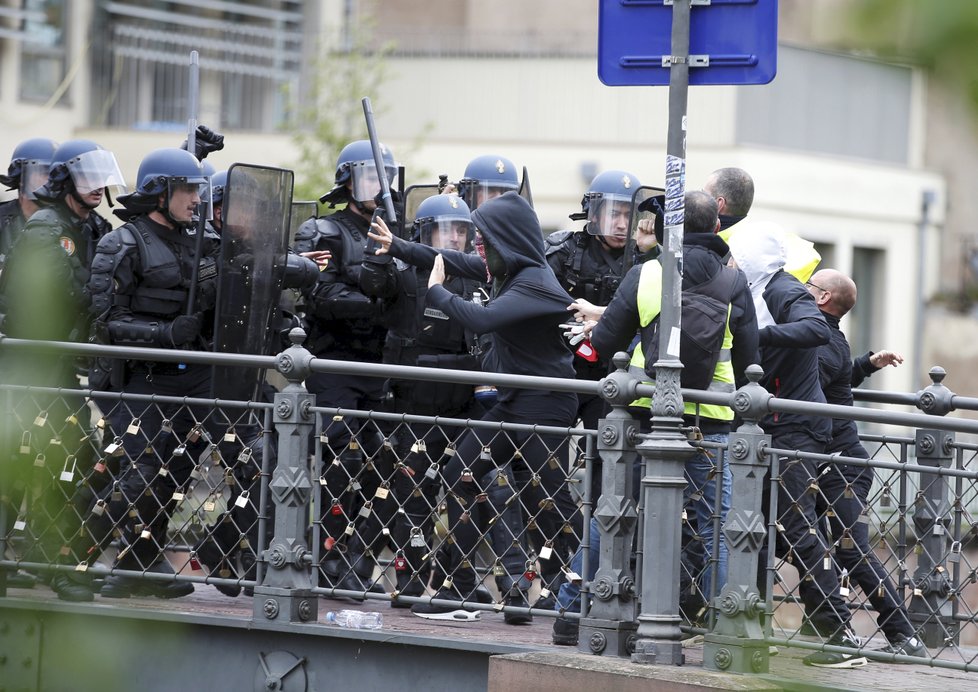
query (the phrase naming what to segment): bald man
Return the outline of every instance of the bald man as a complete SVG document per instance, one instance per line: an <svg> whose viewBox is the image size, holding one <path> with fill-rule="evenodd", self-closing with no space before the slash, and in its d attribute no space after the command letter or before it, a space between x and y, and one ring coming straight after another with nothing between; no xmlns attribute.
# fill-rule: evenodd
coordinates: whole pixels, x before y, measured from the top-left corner
<svg viewBox="0 0 978 692"><path fill-rule="evenodd" d="M884 651L911 656L927 656L927 650L915 633L904 606L885 569L869 545L868 525L859 521L874 481L874 472L871 467L828 463L819 467L817 508L821 516L831 507L834 515L827 516L837 562L862 589L878 613L877 623L889 642ZM853 362L847 340L839 328L840 319L852 309L857 299L857 286L848 276L834 269L821 269L805 284L831 329L830 342L817 350L821 386L828 404L853 405L852 389L874 372L888 365L897 365L903 361L900 355L889 351L869 352ZM832 439L826 448L826 453L866 459L870 457L860 442L855 422L848 419L832 419Z"/></svg>

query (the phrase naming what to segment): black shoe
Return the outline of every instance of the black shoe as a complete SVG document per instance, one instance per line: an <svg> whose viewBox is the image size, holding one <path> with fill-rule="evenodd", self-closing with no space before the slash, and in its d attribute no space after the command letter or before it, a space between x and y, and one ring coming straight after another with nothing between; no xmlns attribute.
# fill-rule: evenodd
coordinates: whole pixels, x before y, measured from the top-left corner
<svg viewBox="0 0 978 692"><path fill-rule="evenodd" d="M824 651L818 651L803 658L804 665L827 668L851 668L864 666L868 662L866 658L856 653L840 653ZM860 648L860 644L854 635L848 632L843 632L832 637L826 642L830 645L856 649Z"/></svg>
<svg viewBox="0 0 978 692"><path fill-rule="evenodd" d="M504 606L523 608L529 608L529 603L526 593L518 589L514 588L504 597ZM504 611L504 623L511 625L527 625L532 623L533 617L528 613L521 613Z"/></svg>
<svg viewBox="0 0 978 692"><path fill-rule="evenodd" d="M194 546L192 554L202 566L206 568L209 575L224 578L229 578L236 576L230 562L231 558L222 551L213 537L206 536ZM236 584L230 585L216 583L212 585L221 593L229 597L237 597L241 592L241 586Z"/></svg>
<svg viewBox="0 0 978 692"><path fill-rule="evenodd" d="M532 607L536 610L542 610L551 611L556 610L556 599L552 593L548 595L539 597L534 603Z"/></svg>
<svg viewBox="0 0 978 692"><path fill-rule="evenodd" d="M491 591L481 583L476 586L471 596L476 602L484 604L490 604L495 603L495 599Z"/></svg>
<svg viewBox="0 0 978 692"><path fill-rule="evenodd" d="M189 595L195 591L194 585L189 582L151 580L119 575L108 575L99 595L108 598L151 597L166 599L172 599ZM145 571L153 573L175 575L174 570L166 558L161 558Z"/></svg>
<svg viewBox="0 0 978 692"><path fill-rule="evenodd" d="M554 620L552 636L552 643L556 645L565 646L577 646L579 637L579 621L561 617L559 617Z"/></svg>
<svg viewBox="0 0 978 692"><path fill-rule="evenodd" d="M60 600L75 602L89 602L94 600L94 591L90 584L66 574L59 573L52 578L51 585L52 590L57 594Z"/></svg>
<svg viewBox="0 0 978 692"><path fill-rule="evenodd" d="M31 589L37 584L37 578L30 574L22 570L8 573L6 577L6 588Z"/></svg>
<svg viewBox="0 0 978 692"><path fill-rule="evenodd" d="M390 608L406 609L412 607L412 604L399 600L398 596L419 597L425 594L425 586L416 579L407 579L403 586L399 585L396 595L392 596L390 604Z"/></svg>
<svg viewBox="0 0 978 692"><path fill-rule="evenodd" d="M882 652L917 657L926 658L928 654L927 648L920 639L914 636L907 637L899 637L884 647L878 650Z"/></svg>
<svg viewBox="0 0 978 692"><path fill-rule="evenodd" d="M471 621L480 619L480 612L467 609L463 606L445 606L429 603L416 603L411 608L411 613L423 618L434 620L465 621ZM453 601L461 600L456 592L447 590L440 590L431 598Z"/></svg>

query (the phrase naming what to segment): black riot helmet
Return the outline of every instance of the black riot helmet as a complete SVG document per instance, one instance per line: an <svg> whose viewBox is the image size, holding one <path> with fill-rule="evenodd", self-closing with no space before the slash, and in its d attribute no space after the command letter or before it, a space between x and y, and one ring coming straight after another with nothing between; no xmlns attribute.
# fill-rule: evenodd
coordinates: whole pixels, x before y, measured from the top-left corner
<svg viewBox="0 0 978 692"><path fill-rule="evenodd" d="M420 242L436 249L449 249L461 251L471 251L474 238L474 228L468 206L460 197L454 194L438 194L425 199L418 207L414 223L415 236Z"/></svg>
<svg viewBox="0 0 978 692"><path fill-rule="evenodd" d="M613 170L600 173L592 181L582 199L582 213L570 215L572 219L587 219L586 231L591 235L607 238L627 238L632 214L633 196L641 184L636 176L628 172L620 170Z"/></svg>
<svg viewBox="0 0 978 692"><path fill-rule="evenodd" d="M17 145L13 151L6 175L0 175L0 182L10 190L18 190L29 199L35 199L34 190L45 184L52 159L57 147L56 143L52 140L44 138L33 138L24 141Z"/></svg>
<svg viewBox="0 0 978 692"><path fill-rule="evenodd" d="M466 167L464 174L458 185L459 196L464 200L470 209L474 211L481 203L512 190L519 190L520 184L516 167L510 159L494 155L483 155L471 160Z"/></svg>
<svg viewBox="0 0 978 692"><path fill-rule="evenodd" d="M169 203L174 185L197 185L200 196L210 198L209 180L201 163L196 157L185 150L176 148L165 148L152 151L141 161L137 174L137 182L133 193L119 197L120 203L125 207L124 211L115 212L126 221L136 215L158 211L174 225L180 226L186 224L173 218L170 212Z"/></svg>
<svg viewBox="0 0 978 692"><path fill-rule="evenodd" d="M349 202L361 207L363 203L374 201L381 191L380 179L377 174L371 142L367 140L359 140L346 145L341 151L337 160L333 189L320 198L320 202L329 203L331 208L340 203ZM397 165L391 150L381 143L380 148L384 164L385 173L389 185L393 184L397 171Z"/></svg>
<svg viewBox="0 0 978 692"><path fill-rule="evenodd" d="M60 145L53 153L46 183L35 191L35 195L40 202L51 204L61 201L70 193L77 201L85 206L90 206L80 198L96 190L115 188L117 195L125 190L125 183L117 162L113 154L91 140L79 139L68 141Z"/></svg>

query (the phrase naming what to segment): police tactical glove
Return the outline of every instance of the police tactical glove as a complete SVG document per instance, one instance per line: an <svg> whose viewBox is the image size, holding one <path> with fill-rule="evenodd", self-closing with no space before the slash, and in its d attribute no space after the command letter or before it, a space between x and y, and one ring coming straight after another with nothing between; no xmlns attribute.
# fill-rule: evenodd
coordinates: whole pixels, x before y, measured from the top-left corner
<svg viewBox="0 0 978 692"><path fill-rule="evenodd" d="M201 319L199 315L195 314L190 316L182 315L177 317L171 322L165 326L161 335L161 341L166 345L171 345L174 347L179 347L193 342L199 336L201 327Z"/></svg>
<svg viewBox="0 0 978 692"><path fill-rule="evenodd" d="M198 125L195 134L195 155L198 160L203 160L211 152L222 150L224 147L224 136L203 125ZM181 146L181 149L188 150L188 143L186 138Z"/></svg>

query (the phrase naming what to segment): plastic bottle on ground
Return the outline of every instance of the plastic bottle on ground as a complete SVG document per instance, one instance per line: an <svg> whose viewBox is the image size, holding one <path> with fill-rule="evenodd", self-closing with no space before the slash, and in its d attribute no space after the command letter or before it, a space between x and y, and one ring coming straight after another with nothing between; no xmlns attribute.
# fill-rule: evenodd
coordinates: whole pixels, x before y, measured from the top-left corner
<svg viewBox="0 0 978 692"><path fill-rule="evenodd" d="M327 612L325 618L326 622L343 627L354 629L378 629L382 628L383 622L383 616L380 612L348 610L344 609L337 612L333 611Z"/></svg>

